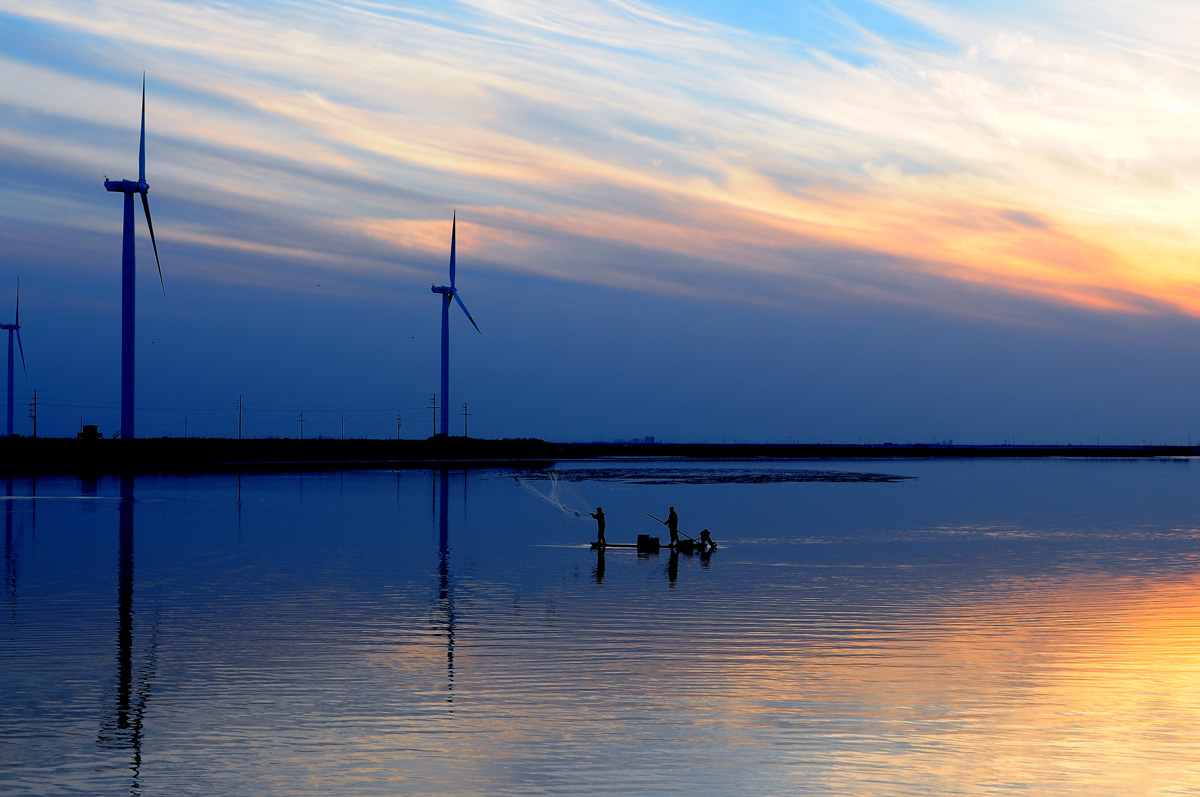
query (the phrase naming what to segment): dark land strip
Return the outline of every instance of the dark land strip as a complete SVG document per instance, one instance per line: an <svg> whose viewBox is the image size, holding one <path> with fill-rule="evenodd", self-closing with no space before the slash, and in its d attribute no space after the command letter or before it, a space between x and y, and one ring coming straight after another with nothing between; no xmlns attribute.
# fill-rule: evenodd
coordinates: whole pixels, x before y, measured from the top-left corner
<svg viewBox="0 0 1200 797"><path fill-rule="evenodd" d="M403 440L153 438L132 440L16 437L0 439L0 471L7 475L51 473L335 470L385 468L506 468L547 469L558 461L642 459L672 461L727 460L870 460L952 458L1037 458L1060 457L1110 459L1179 458L1200 456L1200 446L1043 445L793 444L553 443L529 438L492 440L456 437Z"/></svg>

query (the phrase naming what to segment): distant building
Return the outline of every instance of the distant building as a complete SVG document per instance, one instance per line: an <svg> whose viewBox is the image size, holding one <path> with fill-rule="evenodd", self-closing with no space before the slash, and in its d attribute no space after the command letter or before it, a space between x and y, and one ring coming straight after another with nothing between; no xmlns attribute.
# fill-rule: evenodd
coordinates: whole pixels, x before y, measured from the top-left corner
<svg viewBox="0 0 1200 797"><path fill-rule="evenodd" d="M100 439L101 436L97 425L82 425L81 430L77 435L77 439L90 440L95 440Z"/></svg>

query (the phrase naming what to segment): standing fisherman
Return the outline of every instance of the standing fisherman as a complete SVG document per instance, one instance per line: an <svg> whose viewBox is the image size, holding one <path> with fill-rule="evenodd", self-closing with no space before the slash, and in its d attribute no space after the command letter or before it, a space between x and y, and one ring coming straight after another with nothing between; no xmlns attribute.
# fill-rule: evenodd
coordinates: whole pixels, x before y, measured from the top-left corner
<svg viewBox="0 0 1200 797"><path fill-rule="evenodd" d="M670 545L674 546L679 542L678 521L678 517L674 507L671 505L666 523L670 534Z"/></svg>
<svg viewBox="0 0 1200 797"><path fill-rule="evenodd" d="M597 532L597 539L596 543L600 546L606 546L605 533L605 516L602 507L598 506L595 513L590 513L590 516L596 520L598 525Z"/></svg>

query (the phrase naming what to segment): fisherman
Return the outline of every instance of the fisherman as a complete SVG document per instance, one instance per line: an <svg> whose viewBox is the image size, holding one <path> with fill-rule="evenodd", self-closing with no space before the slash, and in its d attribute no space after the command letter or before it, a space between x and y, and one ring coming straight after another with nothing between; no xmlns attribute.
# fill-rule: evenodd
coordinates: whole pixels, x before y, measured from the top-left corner
<svg viewBox="0 0 1200 797"><path fill-rule="evenodd" d="M673 548L679 541L678 522L678 517L675 508L671 505L666 523L670 534L670 544Z"/></svg>
<svg viewBox="0 0 1200 797"><path fill-rule="evenodd" d="M602 507L598 506L595 513L589 513L591 517L597 521L597 545L602 546L606 546L605 531L605 516Z"/></svg>
<svg viewBox="0 0 1200 797"><path fill-rule="evenodd" d="M715 549L715 542L712 540L710 531L706 528L701 531L699 537L700 546L702 551Z"/></svg>

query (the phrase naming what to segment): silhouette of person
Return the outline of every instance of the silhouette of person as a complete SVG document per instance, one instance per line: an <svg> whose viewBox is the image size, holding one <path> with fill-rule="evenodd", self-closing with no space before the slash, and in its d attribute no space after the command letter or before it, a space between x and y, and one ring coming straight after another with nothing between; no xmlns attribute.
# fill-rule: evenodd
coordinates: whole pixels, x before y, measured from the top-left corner
<svg viewBox="0 0 1200 797"><path fill-rule="evenodd" d="M679 540L678 523L678 517L674 507L671 505L666 523L670 534L670 544L673 546L677 544Z"/></svg>
<svg viewBox="0 0 1200 797"><path fill-rule="evenodd" d="M605 527L606 523L603 508L598 506L595 513L589 515L597 521L597 543L600 545L606 545L605 532Z"/></svg>
<svg viewBox="0 0 1200 797"><path fill-rule="evenodd" d="M712 540L710 531L706 528L701 531L699 537L700 546L702 550L710 550L715 549L715 542Z"/></svg>

